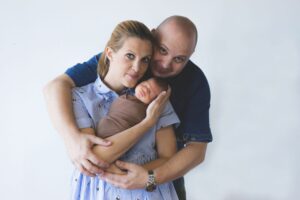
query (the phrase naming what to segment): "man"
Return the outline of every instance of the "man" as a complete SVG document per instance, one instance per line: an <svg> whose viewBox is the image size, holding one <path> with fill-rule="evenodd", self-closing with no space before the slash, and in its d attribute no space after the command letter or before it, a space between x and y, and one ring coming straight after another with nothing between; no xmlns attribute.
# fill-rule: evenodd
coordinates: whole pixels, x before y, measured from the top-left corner
<svg viewBox="0 0 300 200"><path fill-rule="evenodd" d="M126 175L118 175L109 173L104 171L108 165L96 157L91 150L93 145L110 145L109 141L104 140L90 135L82 134L76 126L72 109L71 93L71 89L76 86L81 86L94 81L97 76L96 69L99 57L99 55L95 56L87 62L77 65L67 70L66 74L59 76L45 87L45 94L49 112L54 125L63 138L71 159L76 167L82 172L91 176L100 175L107 181L119 187L131 189L146 187L150 190L155 188L155 184L159 184L173 180L179 199L185 199L185 191L183 178L180 178L194 167L200 164L204 160L207 144L212 141L212 137L209 124L210 91L208 83L205 76L201 70L193 63L189 59L195 49L197 42L197 30L195 26L188 18L180 16L171 16L162 22L153 33L157 42L151 64L151 71L153 76L164 78L168 81L172 89L170 100L181 122L180 126L175 130L178 144L178 152L169 160L164 164L151 172L147 172L143 167L131 163L127 163L119 161L116 163L119 168L127 170ZM169 93L160 95L152 104L154 108L158 110L162 109Z"/></svg>

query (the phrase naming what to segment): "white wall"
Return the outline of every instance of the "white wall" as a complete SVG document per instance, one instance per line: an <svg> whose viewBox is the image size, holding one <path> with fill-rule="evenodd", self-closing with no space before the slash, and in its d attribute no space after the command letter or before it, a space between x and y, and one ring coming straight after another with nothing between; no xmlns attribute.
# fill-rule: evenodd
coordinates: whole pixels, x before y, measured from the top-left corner
<svg viewBox="0 0 300 200"><path fill-rule="evenodd" d="M42 89L45 83L64 71L67 67L86 60L101 50L114 26L119 22L126 19L134 19L142 21L150 27L155 27L166 17L175 14L185 15L194 21L199 31L199 42L196 53L191 57L205 72L210 83L212 95L211 116L211 124L214 140L208 147L206 161L186 175L186 184L188 192L188 199L221 200L290 200L299 199L300 169L299 147L300 119L299 105L300 99L300 50L299 1L295 0L260 0L173 1L91 1L74 1L0 0L0 90L2 94L0 98L1 149L0 182L1 199L24 199L28 200L43 199L67 199L68 195L69 182L72 166L68 158L62 141L51 125L46 110L42 94Z"/></svg>

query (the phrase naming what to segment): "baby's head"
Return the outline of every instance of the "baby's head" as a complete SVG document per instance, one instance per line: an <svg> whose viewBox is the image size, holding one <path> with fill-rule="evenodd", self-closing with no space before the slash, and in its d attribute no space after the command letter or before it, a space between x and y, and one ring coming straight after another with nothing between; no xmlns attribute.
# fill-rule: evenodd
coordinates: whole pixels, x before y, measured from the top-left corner
<svg viewBox="0 0 300 200"><path fill-rule="evenodd" d="M158 96L162 91L166 91L168 88L168 84L164 81L162 79L156 78L151 78L138 84L135 89L135 96L141 101L146 104L148 104Z"/></svg>

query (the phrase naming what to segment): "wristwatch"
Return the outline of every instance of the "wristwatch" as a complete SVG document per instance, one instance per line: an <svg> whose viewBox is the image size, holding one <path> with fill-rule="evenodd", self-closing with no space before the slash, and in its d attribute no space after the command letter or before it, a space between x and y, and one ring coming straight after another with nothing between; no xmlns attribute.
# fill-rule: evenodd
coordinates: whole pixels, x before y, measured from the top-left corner
<svg viewBox="0 0 300 200"><path fill-rule="evenodd" d="M146 191L151 192L155 190L156 188L156 183L155 176L153 170L149 170L148 173L148 180L146 184Z"/></svg>

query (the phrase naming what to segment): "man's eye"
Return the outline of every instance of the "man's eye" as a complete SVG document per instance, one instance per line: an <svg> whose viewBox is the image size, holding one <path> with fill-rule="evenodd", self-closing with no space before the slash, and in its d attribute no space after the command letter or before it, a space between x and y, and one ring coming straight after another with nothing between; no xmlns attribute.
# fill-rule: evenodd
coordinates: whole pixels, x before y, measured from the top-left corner
<svg viewBox="0 0 300 200"><path fill-rule="evenodd" d="M168 53L167 52L165 48L161 47L160 46L159 51L160 53L164 55Z"/></svg>
<svg viewBox="0 0 300 200"><path fill-rule="evenodd" d="M135 58L134 54L128 53L127 52L126 56L128 59L133 60Z"/></svg>
<svg viewBox="0 0 300 200"><path fill-rule="evenodd" d="M185 61L185 59L180 57L175 57L174 60L176 63L181 63Z"/></svg>

